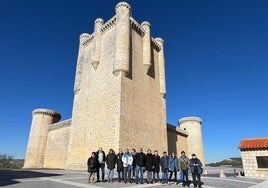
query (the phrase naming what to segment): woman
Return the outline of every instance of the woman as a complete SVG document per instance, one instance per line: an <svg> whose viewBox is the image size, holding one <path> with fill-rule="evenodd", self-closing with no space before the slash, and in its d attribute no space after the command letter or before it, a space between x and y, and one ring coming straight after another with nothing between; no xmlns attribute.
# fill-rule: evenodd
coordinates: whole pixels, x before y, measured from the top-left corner
<svg viewBox="0 0 268 188"><path fill-rule="evenodd" d="M88 183L95 183L95 175L98 169L99 164L97 163L99 163L95 152L92 152L92 154L90 158L89 157L87 163L89 175Z"/></svg>
<svg viewBox="0 0 268 188"><path fill-rule="evenodd" d="M118 176L118 180L120 183L123 179L123 160L122 162L123 152L121 148L120 147L119 152L117 155L117 168Z"/></svg>
<svg viewBox="0 0 268 188"><path fill-rule="evenodd" d="M177 173L179 169L179 163L178 159L175 154L176 153L172 153L170 157L169 158L169 169L170 173L169 180L169 185L171 181L171 178L174 172L174 183L178 184L177 177Z"/></svg>

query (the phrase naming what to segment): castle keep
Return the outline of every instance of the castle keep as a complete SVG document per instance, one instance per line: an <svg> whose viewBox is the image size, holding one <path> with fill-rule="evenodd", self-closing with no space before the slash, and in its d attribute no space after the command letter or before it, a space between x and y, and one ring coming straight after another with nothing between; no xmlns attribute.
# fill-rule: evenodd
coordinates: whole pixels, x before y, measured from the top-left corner
<svg viewBox="0 0 268 188"><path fill-rule="evenodd" d="M115 9L116 15L106 22L99 18L95 20L95 28L92 34L84 33L80 35L80 40L75 79L72 118L64 121L60 121L61 115L53 110L45 109L37 109L33 111L33 117L25 161L24 168L55 168L77 170L86 170L86 161L92 151L96 151L101 146L107 152L111 147L117 152L119 148L131 148L156 149L161 153L165 151L179 153L183 150L190 155L193 151L204 163L201 123L201 119L196 117L188 117L180 119L180 127L169 125L166 120L166 102L164 42L161 38L153 38L150 33L150 24L146 21L140 24L131 17L131 8L129 4L122 2L116 5Z"/></svg>

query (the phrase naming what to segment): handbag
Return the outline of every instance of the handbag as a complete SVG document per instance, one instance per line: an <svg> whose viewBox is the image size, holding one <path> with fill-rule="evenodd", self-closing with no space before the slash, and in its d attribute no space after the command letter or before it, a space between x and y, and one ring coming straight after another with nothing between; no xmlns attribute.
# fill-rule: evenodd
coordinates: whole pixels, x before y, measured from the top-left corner
<svg viewBox="0 0 268 188"><path fill-rule="evenodd" d="M183 182L183 172L181 170L179 173L179 181L182 182Z"/></svg>
<svg viewBox="0 0 268 188"><path fill-rule="evenodd" d="M132 165L128 164L127 167L127 171L131 171L133 167Z"/></svg>

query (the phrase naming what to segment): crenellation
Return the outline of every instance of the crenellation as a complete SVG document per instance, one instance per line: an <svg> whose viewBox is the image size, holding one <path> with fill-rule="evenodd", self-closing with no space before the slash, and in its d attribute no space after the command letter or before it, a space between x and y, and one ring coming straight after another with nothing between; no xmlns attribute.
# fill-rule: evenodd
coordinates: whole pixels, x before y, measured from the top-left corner
<svg viewBox="0 0 268 188"><path fill-rule="evenodd" d="M84 33L80 35L80 43L85 47L89 45L93 40L94 39L94 35L93 34L91 35L87 33Z"/></svg>
<svg viewBox="0 0 268 188"><path fill-rule="evenodd" d="M130 17L130 22L132 29L136 32L142 37L144 37L145 33L146 32L143 28L134 18Z"/></svg>
<svg viewBox="0 0 268 188"><path fill-rule="evenodd" d="M116 21L116 15L114 16L104 24L103 25L101 29L102 33L104 34L105 33L112 28L115 27Z"/></svg>
<svg viewBox="0 0 268 188"><path fill-rule="evenodd" d="M160 52L162 48L160 44L153 38L151 36L151 44L154 49L158 52Z"/></svg>
<svg viewBox="0 0 268 188"><path fill-rule="evenodd" d="M49 116L53 116L51 117L56 118L56 121L59 121L61 119L61 115L55 111L54 110L44 109L37 109L33 111L32 114L33 116L37 114L45 115Z"/></svg>
<svg viewBox="0 0 268 188"><path fill-rule="evenodd" d="M125 9L123 10L127 9L130 13L131 11L131 6L126 2L120 2L116 5L115 10L116 14L119 10L120 12L120 9Z"/></svg>

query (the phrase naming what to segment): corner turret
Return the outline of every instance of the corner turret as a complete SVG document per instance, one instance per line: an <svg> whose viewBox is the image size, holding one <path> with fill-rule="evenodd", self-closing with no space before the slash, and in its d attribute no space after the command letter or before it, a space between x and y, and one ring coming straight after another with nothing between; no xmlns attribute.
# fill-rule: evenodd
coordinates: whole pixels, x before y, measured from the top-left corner
<svg viewBox="0 0 268 188"><path fill-rule="evenodd" d="M43 168L44 158L45 153L46 149L48 133L49 125L55 123L59 122L61 118L61 115L57 112L52 110L46 109L37 109L32 112L32 117L33 115L30 133L27 150L25 158L24 168Z"/></svg>

